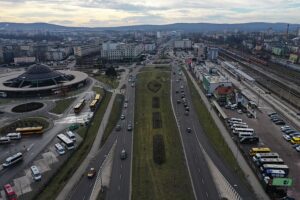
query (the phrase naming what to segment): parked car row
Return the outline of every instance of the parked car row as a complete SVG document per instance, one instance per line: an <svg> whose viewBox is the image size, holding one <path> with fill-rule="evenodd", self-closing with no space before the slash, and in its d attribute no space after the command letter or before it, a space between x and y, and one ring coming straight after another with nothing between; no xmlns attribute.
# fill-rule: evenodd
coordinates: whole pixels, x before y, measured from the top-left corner
<svg viewBox="0 0 300 200"><path fill-rule="evenodd" d="M283 134L283 138L287 141L291 143L293 148L298 152L300 152L300 131L297 130L287 125L280 127L281 130Z"/></svg>
<svg viewBox="0 0 300 200"><path fill-rule="evenodd" d="M278 114L274 112L275 113L271 113L267 115L269 116L271 121L275 123L277 125L285 125L286 124L284 120L280 118Z"/></svg>

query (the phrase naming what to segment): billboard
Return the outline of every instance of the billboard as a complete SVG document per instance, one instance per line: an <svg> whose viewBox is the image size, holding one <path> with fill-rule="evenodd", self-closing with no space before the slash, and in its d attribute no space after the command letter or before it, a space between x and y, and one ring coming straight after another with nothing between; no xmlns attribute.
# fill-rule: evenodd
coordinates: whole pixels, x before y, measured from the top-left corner
<svg viewBox="0 0 300 200"><path fill-rule="evenodd" d="M272 182L272 186L291 186L292 184L292 179L290 178L273 178Z"/></svg>

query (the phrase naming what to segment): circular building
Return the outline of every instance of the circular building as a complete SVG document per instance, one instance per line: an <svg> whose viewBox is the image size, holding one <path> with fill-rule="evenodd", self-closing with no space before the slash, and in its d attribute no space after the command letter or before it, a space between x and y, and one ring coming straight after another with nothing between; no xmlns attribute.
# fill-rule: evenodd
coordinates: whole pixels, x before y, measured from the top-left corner
<svg viewBox="0 0 300 200"><path fill-rule="evenodd" d="M17 71L13 72L0 76L0 97L18 97L43 96L65 92L83 87L87 82L88 75L82 72L77 71L59 70L52 70L49 66L41 64L34 64L25 71Z"/></svg>

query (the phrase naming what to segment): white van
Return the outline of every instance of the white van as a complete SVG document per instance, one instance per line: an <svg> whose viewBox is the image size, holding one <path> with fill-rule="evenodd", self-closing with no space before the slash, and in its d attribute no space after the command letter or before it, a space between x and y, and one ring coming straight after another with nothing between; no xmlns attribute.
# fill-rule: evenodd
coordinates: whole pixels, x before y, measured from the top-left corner
<svg viewBox="0 0 300 200"><path fill-rule="evenodd" d="M59 155L61 155L65 154L65 152L64 148L61 144L57 143L56 145L55 143L55 148Z"/></svg>
<svg viewBox="0 0 300 200"><path fill-rule="evenodd" d="M240 132L238 136L240 138L248 136L253 136L253 133L251 132Z"/></svg>
<svg viewBox="0 0 300 200"><path fill-rule="evenodd" d="M12 140L17 140L21 139L21 133L8 133L7 136L8 137Z"/></svg>
<svg viewBox="0 0 300 200"><path fill-rule="evenodd" d="M72 141L76 141L76 137L74 133L71 131L67 131L66 134Z"/></svg>
<svg viewBox="0 0 300 200"><path fill-rule="evenodd" d="M12 156L8 157L2 165L4 169L5 168L8 167L18 162L23 160L23 157L21 152L19 152L17 153Z"/></svg>
<svg viewBox="0 0 300 200"><path fill-rule="evenodd" d="M7 144L11 142L9 137L0 137L0 144Z"/></svg>
<svg viewBox="0 0 300 200"><path fill-rule="evenodd" d="M35 181L40 181L42 177L40 172L38 168L36 168L38 167L34 165L30 167L32 176Z"/></svg>

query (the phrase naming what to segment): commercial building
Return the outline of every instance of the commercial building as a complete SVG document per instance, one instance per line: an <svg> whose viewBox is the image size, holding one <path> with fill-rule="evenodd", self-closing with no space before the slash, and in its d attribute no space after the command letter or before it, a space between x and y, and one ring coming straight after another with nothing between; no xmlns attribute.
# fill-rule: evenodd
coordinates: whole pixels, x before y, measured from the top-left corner
<svg viewBox="0 0 300 200"><path fill-rule="evenodd" d="M140 57L144 50L144 48L143 44L139 44L131 43L128 44L124 43L104 43L102 46L101 54L101 58L104 60L128 60L137 59Z"/></svg>
<svg viewBox="0 0 300 200"><path fill-rule="evenodd" d="M215 60L218 58L218 53L219 49L217 48L212 47L208 47L207 50L207 59L212 60L210 61Z"/></svg>
<svg viewBox="0 0 300 200"><path fill-rule="evenodd" d="M74 47L74 55L80 57L81 57L93 54L100 53L101 48L100 45L96 44L89 44L91 45L86 45L78 46Z"/></svg>
<svg viewBox="0 0 300 200"><path fill-rule="evenodd" d="M0 97L30 97L44 96L56 94L73 90L83 87L87 82L88 75L82 72L76 71L64 70L60 70L56 71L52 69L46 65L40 64L34 64L25 71L21 71L8 73L4 76L0 77Z"/></svg>
<svg viewBox="0 0 300 200"><path fill-rule="evenodd" d="M35 63L36 59L35 57L15 57L14 59L14 63L17 64L31 64Z"/></svg>
<svg viewBox="0 0 300 200"><path fill-rule="evenodd" d="M184 39L182 40L175 40L174 43L174 48L177 49L191 49L192 47L192 41L188 39Z"/></svg>
<svg viewBox="0 0 300 200"><path fill-rule="evenodd" d="M205 91L206 91L207 94L213 94L216 89L217 88L221 86L224 87L232 87L232 82L228 80L229 79L222 76L217 76L203 75L203 79L202 83Z"/></svg>
<svg viewBox="0 0 300 200"><path fill-rule="evenodd" d="M147 52L154 52L156 48L156 47L155 43L146 43L148 44L144 44L144 51Z"/></svg>

